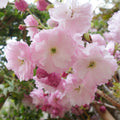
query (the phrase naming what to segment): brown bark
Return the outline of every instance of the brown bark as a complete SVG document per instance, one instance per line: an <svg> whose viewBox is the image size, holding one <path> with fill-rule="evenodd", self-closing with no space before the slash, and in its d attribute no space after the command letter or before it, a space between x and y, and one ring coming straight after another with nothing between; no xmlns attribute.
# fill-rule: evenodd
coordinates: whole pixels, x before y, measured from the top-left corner
<svg viewBox="0 0 120 120"><path fill-rule="evenodd" d="M114 106L116 106L119 110L120 108L120 104L112 98L106 94L102 91L98 89L97 88L97 93L109 102Z"/></svg>
<svg viewBox="0 0 120 120"><path fill-rule="evenodd" d="M94 104L94 107L99 114L103 120L115 120L115 119L106 108L106 111L104 113L100 111L100 105L96 104Z"/></svg>

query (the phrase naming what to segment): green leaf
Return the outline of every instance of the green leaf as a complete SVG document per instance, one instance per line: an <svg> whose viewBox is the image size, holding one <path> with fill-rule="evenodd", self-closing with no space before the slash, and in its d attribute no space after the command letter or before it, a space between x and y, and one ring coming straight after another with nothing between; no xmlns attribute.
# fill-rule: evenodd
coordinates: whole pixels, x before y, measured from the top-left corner
<svg viewBox="0 0 120 120"><path fill-rule="evenodd" d="M0 97L0 104L4 102L5 98L4 100L4 97Z"/></svg>
<svg viewBox="0 0 120 120"><path fill-rule="evenodd" d="M0 84L0 89L3 90L4 89L4 85L2 84Z"/></svg>

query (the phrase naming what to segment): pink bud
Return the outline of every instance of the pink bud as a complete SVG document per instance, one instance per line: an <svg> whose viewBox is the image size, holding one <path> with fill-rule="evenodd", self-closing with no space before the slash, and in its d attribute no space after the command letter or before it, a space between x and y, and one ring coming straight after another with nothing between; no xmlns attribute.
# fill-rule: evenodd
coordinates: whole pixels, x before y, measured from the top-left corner
<svg viewBox="0 0 120 120"><path fill-rule="evenodd" d="M100 99L101 96L100 95L96 93L96 98L99 99Z"/></svg>
<svg viewBox="0 0 120 120"><path fill-rule="evenodd" d="M73 106L71 110L72 110L72 113L78 116L83 114L84 112L81 108L80 110L80 106L76 105L74 106Z"/></svg>
<svg viewBox="0 0 120 120"><path fill-rule="evenodd" d="M106 107L105 106L101 106L100 109L100 111L104 113L106 111Z"/></svg>
<svg viewBox="0 0 120 120"><path fill-rule="evenodd" d="M20 30L25 30L27 28L25 26L20 24L18 28Z"/></svg>
<svg viewBox="0 0 120 120"><path fill-rule="evenodd" d="M15 3L15 7L19 10L23 12L24 11L27 9L28 5L26 2L27 1L21 0L16 0Z"/></svg>
<svg viewBox="0 0 120 120"><path fill-rule="evenodd" d="M86 104L82 106L87 110L91 109L90 108L90 106Z"/></svg>
<svg viewBox="0 0 120 120"><path fill-rule="evenodd" d="M41 11L45 11L47 6L49 5L48 1L47 3L46 0L39 0L37 3L37 9Z"/></svg>
<svg viewBox="0 0 120 120"><path fill-rule="evenodd" d="M38 105L37 104L36 109L39 109L41 107Z"/></svg>
<svg viewBox="0 0 120 120"><path fill-rule="evenodd" d="M62 77L65 78L67 77L68 73L64 72L63 71Z"/></svg>
<svg viewBox="0 0 120 120"><path fill-rule="evenodd" d="M113 85L111 81L110 80L107 84L108 87L113 87Z"/></svg>
<svg viewBox="0 0 120 120"><path fill-rule="evenodd" d="M40 80L40 78L44 78L48 76L48 73L44 70L40 68L38 68L36 74L36 75Z"/></svg>
<svg viewBox="0 0 120 120"><path fill-rule="evenodd" d="M60 75L55 73L51 73L50 75L49 73L48 79L48 83L46 83L53 87L57 87L61 81L61 79Z"/></svg>

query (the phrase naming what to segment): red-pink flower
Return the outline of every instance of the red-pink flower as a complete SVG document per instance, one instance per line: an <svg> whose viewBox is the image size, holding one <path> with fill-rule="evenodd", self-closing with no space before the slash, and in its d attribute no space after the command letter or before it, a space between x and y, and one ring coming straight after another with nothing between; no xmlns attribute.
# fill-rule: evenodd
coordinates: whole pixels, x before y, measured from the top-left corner
<svg viewBox="0 0 120 120"><path fill-rule="evenodd" d="M38 0L37 5L37 9L41 11L45 11L47 6L50 4L45 0Z"/></svg>
<svg viewBox="0 0 120 120"><path fill-rule="evenodd" d="M24 0L16 0L15 3L15 7L19 10L23 12L24 11L28 8L28 5L26 1Z"/></svg>

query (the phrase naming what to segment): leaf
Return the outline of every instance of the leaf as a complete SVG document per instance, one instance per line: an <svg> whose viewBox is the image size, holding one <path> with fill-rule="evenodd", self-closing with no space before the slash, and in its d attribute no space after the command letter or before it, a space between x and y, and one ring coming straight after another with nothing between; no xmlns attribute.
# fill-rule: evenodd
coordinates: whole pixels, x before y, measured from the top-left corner
<svg viewBox="0 0 120 120"><path fill-rule="evenodd" d="M7 96L8 90L6 87L3 91L3 93L6 97Z"/></svg>
<svg viewBox="0 0 120 120"><path fill-rule="evenodd" d="M0 84L0 89L3 90L4 89L4 85L2 84Z"/></svg>
<svg viewBox="0 0 120 120"><path fill-rule="evenodd" d="M4 97L0 97L0 104L4 102L5 98L4 100Z"/></svg>

